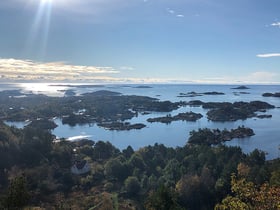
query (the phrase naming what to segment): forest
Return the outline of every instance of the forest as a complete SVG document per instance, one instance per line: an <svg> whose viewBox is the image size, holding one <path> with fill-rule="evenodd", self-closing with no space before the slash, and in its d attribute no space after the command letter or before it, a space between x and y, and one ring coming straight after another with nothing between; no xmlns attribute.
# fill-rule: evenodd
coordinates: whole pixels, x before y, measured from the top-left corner
<svg viewBox="0 0 280 210"><path fill-rule="evenodd" d="M185 146L172 148L159 144L143 147L136 151L130 146L121 151L109 142L86 140L71 142L64 139L56 140L49 130L31 126L27 126L22 129L8 126L0 122L0 209L98 209L127 210L131 209L168 210L214 209L218 210L235 209L280 209L279 197L280 193L280 159L266 160L265 153L257 149L248 154L244 154L240 148L226 146L219 142L214 145L204 140L211 130L204 129L190 132L190 138L192 143L188 143L187 138ZM72 169L75 163L87 163L87 170L79 174L73 173ZM223 133L227 131L219 131Z"/></svg>

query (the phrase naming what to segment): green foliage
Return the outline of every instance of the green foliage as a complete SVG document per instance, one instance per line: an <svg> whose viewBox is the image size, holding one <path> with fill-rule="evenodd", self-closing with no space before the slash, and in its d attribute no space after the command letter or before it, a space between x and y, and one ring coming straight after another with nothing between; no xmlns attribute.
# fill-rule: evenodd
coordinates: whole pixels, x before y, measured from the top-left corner
<svg viewBox="0 0 280 210"><path fill-rule="evenodd" d="M126 164L125 164L118 159L120 158L111 158L113 159L108 160L105 165L104 168L105 169L104 172L107 177L111 178L115 178L121 181L125 179L128 175L129 171Z"/></svg>
<svg viewBox="0 0 280 210"><path fill-rule="evenodd" d="M210 189L211 183L206 183L203 177L202 176L194 175L185 175L177 182L176 187L176 192L178 193L179 197L179 202L184 206L191 209L210 209L213 204L213 197L212 193Z"/></svg>
<svg viewBox="0 0 280 210"><path fill-rule="evenodd" d="M141 170L143 170L145 168L145 164L143 159L141 155L142 154L136 153L135 153L132 155L131 156L128 162L133 168L137 168Z"/></svg>
<svg viewBox="0 0 280 210"><path fill-rule="evenodd" d="M122 152L126 158L130 158L133 153L134 155L134 151L133 148L129 145L127 148L122 151Z"/></svg>
<svg viewBox="0 0 280 210"><path fill-rule="evenodd" d="M145 209L150 210L183 210L184 208L179 205L177 200L177 196L175 192L171 189L162 185L154 192L151 192L146 200L145 205Z"/></svg>
<svg viewBox="0 0 280 210"><path fill-rule="evenodd" d="M125 189L127 193L129 196L133 196L137 195L140 191L141 187L138 179L136 178L138 177L130 176L125 180L124 185L125 185Z"/></svg>
<svg viewBox="0 0 280 210"><path fill-rule="evenodd" d="M258 150L246 155L237 147L230 147L222 145L212 146L205 144L187 144L183 147L169 148L161 144L141 148L135 152L130 146L121 152L110 143L100 141L96 143L91 141L72 142L64 141L53 143L53 137L49 131L30 127L23 129L19 129L0 124L0 167L5 170L0 170L0 192L5 201L1 206L7 205L8 200L18 196L4 196L4 192L11 191L10 195L17 195L18 190L13 191L14 187L8 188L8 181L21 171L25 174L25 187L28 182L28 189L32 198L31 202L35 205L41 202L47 207L61 206L61 201L54 199L58 193L63 194L63 206L75 209L87 209L94 207L106 209L123 208L128 209L143 208L145 199L145 208L154 209L213 209L216 203L221 203L215 208L224 209L242 209L258 206L258 209L275 209L275 204L279 194L280 160L265 161L265 153ZM76 158L86 159L91 167L90 173L78 176L71 173L70 168ZM232 173L238 174L235 186L231 178ZM253 194L246 191L246 189L252 189ZM131 199L128 203L127 197Z"/></svg>
<svg viewBox="0 0 280 210"><path fill-rule="evenodd" d="M92 158L97 159L108 159L120 153L121 152L117 149L109 142L98 141L94 146L93 149Z"/></svg>
<svg viewBox="0 0 280 210"><path fill-rule="evenodd" d="M10 185L9 186L5 197L4 198L3 204L4 208L11 209L18 209L23 207L27 205L28 201L30 198L27 188L26 178L22 176L18 176L20 177L16 177L10 181Z"/></svg>
<svg viewBox="0 0 280 210"><path fill-rule="evenodd" d="M270 179L270 184L274 186L280 186L280 170L275 170L277 171L273 171Z"/></svg>
<svg viewBox="0 0 280 210"><path fill-rule="evenodd" d="M230 196L228 196L224 199L223 199L221 204L217 204L215 207L215 210L250 210L250 208L247 204L243 202L238 198Z"/></svg>

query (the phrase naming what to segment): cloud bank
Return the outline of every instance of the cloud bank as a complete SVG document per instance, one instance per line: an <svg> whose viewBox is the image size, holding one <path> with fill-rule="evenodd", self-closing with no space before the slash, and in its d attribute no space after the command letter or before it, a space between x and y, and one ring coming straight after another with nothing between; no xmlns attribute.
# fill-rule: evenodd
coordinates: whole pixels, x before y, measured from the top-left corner
<svg viewBox="0 0 280 210"><path fill-rule="evenodd" d="M55 62L43 63L37 62L30 60L8 59L0 59L0 76L1 80L12 80L16 81L23 80L28 80L37 81L44 80L53 81L76 80L90 80L95 79L99 77L103 78L107 74L115 74L120 72L111 67L103 67L89 66L73 65L67 64L63 62Z"/></svg>
<svg viewBox="0 0 280 210"><path fill-rule="evenodd" d="M0 59L0 82L78 82L101 83L123 83L121 84L130 83L140 84L155 83L169 84L178 83L187 83L194 84L192 83L215 84L237 84L241 83L256 84L279 84L280 78L280 74L278 73L266 71L257 71L242 77L232 77L228 76L201 78L166 78L146 78L120 77L119 71L111 67L84 66L78 65L71 65L64 62L53 62L43 63L30 60L10 59ZM128 66L122 66L118 69L125 71L136 70L132 67Z"/></svg>

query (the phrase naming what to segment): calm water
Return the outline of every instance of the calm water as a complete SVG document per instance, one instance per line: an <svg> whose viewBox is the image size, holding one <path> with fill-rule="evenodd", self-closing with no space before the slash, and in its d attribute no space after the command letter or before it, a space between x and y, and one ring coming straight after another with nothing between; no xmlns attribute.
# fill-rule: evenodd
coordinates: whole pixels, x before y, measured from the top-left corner
<svg viewBox="0 0 280 210"><path fill-rule="evenodd" d="M162 143L170 147L182 146L186 143L189 136L189 131L200 128L211 128L228 129L235 128L242 125L253 129L256 135L250 138L235 140L225 143L228 145L239 146L247 153L257 148L267 152L267 158L271 159L279 157L280 152L279 148L280 144L280 109L278 108L266 112L274 116L269 119L262 119L252 118L247 120L234 122L220 123L208 121L206 117L206 110L199 107L183 107L178 110L171 112L170 114L174 115L181 112L191 111L201 113L204 117L196 122L173 122L168 125L160 123L149 123L145 120L151 117L164 116L168 113L152 113L148 115L141 115L128 121L132 123L143 123L148 126L140 130L120 131L109 131L99 127L95 124L71 127L67 125L63 125L59 119L55 120L58 126L53 132L56 136L67 138L77 136L86 136L95 141L99 140L108 141L120 149L123 149L130 145L135 149L156 143ZM106 85L102 87L96 87L82 88L62 86L49 86L49 84L28 84L15 84L8 86L4 85L0 85L0 90L9 89L20 89L24 92L30 92L46 94L52 96L63 96L63 91L69 89L75 90L77 94L100 90L107 90L116 91L126 95L140 95L154 97L161 100L180 101L200 100L206 102L224 102L247 101L260 100L265 101L280 108L280 98L265 98L261 96L265 92L280 92L280 85L247 85L251 89L243 90L230 89L238 85L148 85L153 88L136 88L138 85ZM226 93L224 95L214 95L180 98L177 96L181 93L185 93L194 91L199 93L213 91ZM246 92L249 94L236 94L239 92ZM25 126L22 122L19 126Z"/></svg>

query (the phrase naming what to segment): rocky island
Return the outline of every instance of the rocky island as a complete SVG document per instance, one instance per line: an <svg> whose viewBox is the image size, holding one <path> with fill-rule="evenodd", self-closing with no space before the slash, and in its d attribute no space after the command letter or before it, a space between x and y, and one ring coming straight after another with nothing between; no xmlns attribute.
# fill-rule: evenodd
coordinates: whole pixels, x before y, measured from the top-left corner
<svg viewBox="0 0 280 210"><path fill-rule="evenodd" d="M195 121L203 117L203 115L199 113L189 112L185 112L187 113L179 113L179 114L174 116L168 115L167 115L163 117L152 118L148 118L147 121L151 123L155 122L159 122L168 124L172 122L172 121L176 121L180 120L185 121Z"/></svg>
<svg viewBox="0 0 280 210"><path fill-rule="evenodd" d="M193 92L184 93L180 93L179 96L176 97L194 97L206 95L224 95L224 93L220 92L213 91L211 92L205 92L199 93L192 91Z"/></svg>
<svg viewBox="0 0 280 210"><path fill-rule="evenodd" d="M197 100L187 102L183 101L178 102L160 101L158 99L145 96L125 95L117 92L102 90L79 95L70 95L66 97L51 97L40 94L25 94L24 97L16 97L21 93L18 91L8 91L0 92L0 119L10 121L21 121L30 120L36 124L38 118L45 121L37 123L44 129L53 129L54 125L51 125L49 119L60 118L63 124L67 124L71 126L95 123L105 128L113 130L120 130L141 129L146 125L138 123L132 125L124 122L134 117L137 117L139 113L163 112L168 113L183 106L201 106L205 109L208 109L207 116L209 120L222 122L229 121L244 120L251 117L266 118L273 117L269 115L259 115L255 112L264 112L268 109L276 108L274 106L262 101L242 102L236 102L232 103L226 102L204 102ZM202 114L191 112L186 112L174 116L168 115L156 118L149 118L147 122L154 122L169 123L180 120L187 121L195 121L201 118ZM218 92L206 92L202 94L222 94Z"/></svg>
<svg viewBox="0 0 280 210"><path fill-rule="evenodd" d="M131 124L128 122L110 122L108 123L100 123L97 125L106 128L104 129L113 130L117 130L121 131L124 130L141 129L147 126L141 123Z"/></svg>
<svg viewBox="0 0 280 210"><path fill-rule="evenodd" d="M226 141L229 141L235 138L244 138L249 137L255 135L253 130L251 128L247 128L243 126L239 126L238 128L229 130L225 129L224 130L214 129L207 129L209 128L200 129L197 131L192 131L190 132L190 136L188 142L190 144L197 144L202 145L200 144L209 145L216 145L222 143Z"/></svg>
<svg viewBox="0 0 280 210"><path fill-rule="evenodd" d="M106 90L101 90L94 92L86 93L78 96L58 97L51 97L40 94L29 94L24 97L12 97L20 95L19 91L8 91L0 92L0 104L1 108L0 113L0 119L10 121L22 121L29 120L34 122L38 119L43 119L47 120L56 117L61 119L63 124L74 126L78 124L85 124L96 123L106 128L124 130L144 128L143 124L128 125L123 121L136 117L138 113L161 112L169 112L175 110L184 105L183 102L158 101L158 99L144 96L126 95L121 95L120 93ZM108 121L112 125L108 125Z"/></svg>
<svg viewBox="0 0 280 210"><path fill-rule="evenodd" d="M201 106L205 109L210 109L207 113L207 117L209 120L222 122L229 121L244 120L248 118L257 117L258 115L259 114L255 113L259 111L264 112L268 109L272 109L276 107L266 102L259 101L245 102L236 102L232 103L228 102L203 102L199 100L195 100L187 103L188 105L193 106Z"/></svg>
<svg viewBox="0 0 280 210"><path fill-rule="evenodd" d="M275 92L277 93L265 93L261 95L264 97L280 97L280 92Z"/></svg>
<svg viewBox="0 0 280 210"><path fill-rule="evenodd" d="M153 88L150 86L144 85L141 85L133 87L135 88L144 89L149 88Z"/></svg>
<svg viewBox="0 0 280 210"><path fill-rule="evenodd" d="M239 90L250 89L249 87L243 85L241 86L240 86L232 88L230 89L235 89Z"/></svg>
<svg viewBox="0 0 280 210"><path fill-rule="evenodd" d="M247 94L251 94L248 92L241 91L239 92L233 92L234 95L238 96L244 94L242 95Z"/></svg>

